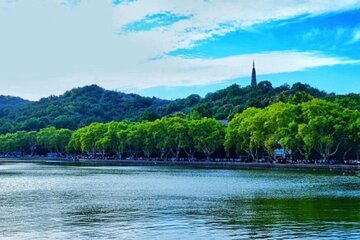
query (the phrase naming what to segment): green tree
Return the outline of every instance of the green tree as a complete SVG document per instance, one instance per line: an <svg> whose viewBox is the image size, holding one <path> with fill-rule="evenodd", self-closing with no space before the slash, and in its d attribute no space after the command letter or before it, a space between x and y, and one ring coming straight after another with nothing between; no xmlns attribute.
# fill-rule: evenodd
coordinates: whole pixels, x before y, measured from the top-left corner
<svg viewBox="0 0 360 240"><path fill-rule="evenodd" d="M116 139L117 139L116 147L115 151L120 159L122 159L122 157L126 150L128 143L128 131L130 124L127 122L123 121L122 123L121 121L117 127Z"/></svg>
<svg viewBox="0 0 360 240"><path fill-rule="evenodd" d="M180 151L186 147L188 147L188 143L189 139L188 134L189 128L187 122L189 122L185 119L177 117L167 118L167 125L168 127L167 132L168 134L166 139L169 141L170 151L177 160L179 157Z"/></svg>
<svg viewBox="0 0 360 240"><path fill-rule="evenodd" d="M353 149L356 155L356 159L359 160L360 154L360 111L356 110L350 110L348 109L349 110L343 112L347 113L348 118L349 122L346 126L347 146L349 152L352 148ZM345 152L345 156L346 154L348 152Z"/></svg>
<svg viewBox="0 0 360 240"><path fill-rule="evenodd" d="M264 131L262 134L264 137L264 144L265 148L270 156L274 157L274 151L277 146L281 145L287 152L289 154L296 150L297 146L297 141L296 137L297 129L297 109L296 105L279 102L280 103L275 103L266 108L264 112L265 115L264 120Z"/></svg>
<svg viewBox="0 0 360 240"><path fill-rule="evenodd" d="M96 147L100 147L95 143L102 138L104 133L107 131L107 127L105 124L101 123L93 123L83 128L80 135L80 140L81 148L82 152L87 152L89 156L90 154L94 156L97 150L103 150Z"/></svg>
<svg viewBox="0 0 360 240"><path fill-rule="evenodd" d="M46 128L39 131L36 136L36 140L39 145L49 152L64 153L66 147L69 143L70 140L72 136L72 131L68 129L62 129L58 130L54 127L49 127L51 128Z"/></svg>
<svg viewBox="0 0 360 240"><path fill-rule="evenodd" d="M61 153L64 153L67 146L72 136L73 131L70 131L72 130L62 128L62 129L57 130L55 134L56 146L56 150Z"/></svg>
<svg viewBox="0 0 360 240"><path fill-rule="evenodd" d="M37 135L37 143L48 152L56 152L58 151L56 138L56 134L57 130L56 131L55 127L48 127L50 128L45 128L40 130Z"/></svg>
<svg viewBox="0 0 360 240"><path fill-rule="evenodd" d="M253 160L257 160L258 156L258 148L260 147L260 143L257 136L254 136L254 130L257 124L255 121L256 116L262 112L262 110L257 108L248 108L243 112L239 114L235 115L235 117L230 121L228 126L226 130L225 143L224 145L226 150L229 151L233 146L235 149L237 154L241 154L241 152L246 152Z"/></svg>
<svg viewBox="0 0 360 240"><path fill-rule="evenodd" d="M127 128L129 124L125 121L119 122L112 121L112 122L106 124L107 126L107 130L103 135L103 137L98 140L97 143L98 147L103 150L102 151L103 155L107 152L115 152L118 158L121 159L124 152L125 152L126 148L126 139L123 134Z"/></svg>
<svg viewBox="0 0 360 240"><path fill-rule="evenodd" d="M323 100L315 99L313 100L302 104L303 120L305 122L299 125L299 136L303 142L307 157L309 157L310 151L312 149L319 153L321 157L325 160L337 153L345 132L346 121L344 121L342 113L343 109L337 104Z"/></svg>
<svg viewBox="0 0 360 240"><path fill-rule="evenodd" d="M66 147L66 150L71 153L73 153L82 152L81 143L81 139L82 131L84 131L84 128L81 128L73 132L68 144Z"/></svg>
<svg viewBox="0 0 360 240"><path fill-rule="evenodd" d="M37 145L37 132L35 131L31 131L26 133L26 139L27 147L32 157L33 154L34 155Z"/></svg>
<svg viewBox="0 0 360 240"><path fill-rule="evenodd" d="M215 119L211 118L203 118L203 119L191 122L190 127L190 134L194 137L195 148L199 151L204 153L207 159L209 159L211 154L213 153L223 145L224 141L224 127L221 122Z"/></svg>
<svg viewBox="0 0 360 240"><path fill-rule="evenodd" d="M168 125L169 121L165 118L164 118L154 121L151 130L153 138L153 142L156 148L160 153L160 157L161 159L168 155L170 153L171 145L170 140L169 142Z"/></svg>
<svg viewBox="0 0 360 240"><path fill-rule="evenodd" d="M139 123L133 124L126 130L128 130L127 135L127 141L130 153L133 157L137 157L140 152L142 152L143 153L145 157L149 157L151 154L154 148L152 141L152 138L150 130L151 126L154 123L148 122L143 122Z"/></svg>

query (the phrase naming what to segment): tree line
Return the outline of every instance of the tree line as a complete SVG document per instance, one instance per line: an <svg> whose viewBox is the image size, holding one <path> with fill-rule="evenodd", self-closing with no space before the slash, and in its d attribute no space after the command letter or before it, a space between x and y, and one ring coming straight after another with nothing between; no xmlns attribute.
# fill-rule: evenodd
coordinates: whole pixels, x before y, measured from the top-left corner
<svg viewBox="0 0 360 240"><path fill-rule="evenodd" d="M260 151L265 151L270 157L274 157L274 152L275 148L281 148L285 150L290 159L294 157L309 159L322 159L326 160L332 157L338 160L344 160L350 154L356 155L356 159L359 159L360 149L360 111L343 107L337 103L318 99L313 100L297 104L279 102L271 105L265 109L249 108L234 117L227 128L224 145L226 150L234 149L238 153L245 153L253 159L258 159Z"/></svg>
<svg viewBox="0 0 360 240"><path fill-rule="evenodd" d="M182 116L166 117L152 121L132 122L125 121L102 123L96 122L73 131L68 129L51 127L45 128L39 131L21 131L0 135L0 154L17 153L35 155L44 155L48 153L56 153L60 155L80 155L95 158L115 157L119 159L128 158L147 158L174 159L185 158L189 159L202 158L210 159L214 157L219 158L241 158L250 161L257 161L262 158L275 159L275 149L283 149L289 159L334 159L341 161L347 158L359 159L360 149L360 112L356 109L346 108L337 103L319 99L313 99L299 104L278 102L262 109L253 107L248 108L241 113L235 115L227 126L214 118L193 119Z"/></svg>
<svg viewBox="0 0 360 240"><path fill-rule="evenodd" d="M228 87L208 94L204 97L194 94L182 99L168 100L144 97L138 95L106 90L96 85L87 86L73 89L59 96L52 96L35 101L27 101L23 99L6 96L0 96L0 134L13 133L17 131L36 131L53 126L59 129L64 128L75 130L95 122L105 122L125 120L135 122L156 120L166 116L175 115L180 113L190 118L200 119L204 117L215 118L219 120L232 118L237 114L250 107L264 108L275 102L299 103L315 98L320 98L339 103L343 106L360 110L360 94L336 95L332 93L328 94L306 84L296 83L291 86L286 84L274 88L269 81L262 81L256 86L249 86L241 87L235 84Z"/></svg>

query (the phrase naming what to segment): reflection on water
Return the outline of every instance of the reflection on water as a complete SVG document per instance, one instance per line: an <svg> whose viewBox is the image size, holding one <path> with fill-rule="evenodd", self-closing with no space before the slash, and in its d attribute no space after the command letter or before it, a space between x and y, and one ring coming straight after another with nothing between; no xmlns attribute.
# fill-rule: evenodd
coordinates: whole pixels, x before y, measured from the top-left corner
<svg viewBox="0 0 360 240"><path fill-rule="evenodd" d="M355 176L346 176L333 173L299 171L243 170L217 170L161 167L90 166L25 164L1 164L0 172L0 239L34 239L43 238L62 239L66 238L78 239L223 239L276 238L280 239L303 238L313 239L332 238L360 239L360 178Z"/></svg>
<svg viewBox="0 0 360 240"><path fill-rule="evenodd" d="M209 214L214 214L226 220L223 224L231 226L235 229L240 229L247 228L255 234L262 234L267 233L267 237L274 237L273 232L279 232L276 234L285 236L289 233L298 237L305 237L310 233L315 233L315 236L337 237L339 229L349 236L353 234L354 238L359 233L360 213L355 210L359 208L359 198L323 198L285 199L268 199L262 198L245 201L240 198L236 198L228 200L225 209L217 209Z"/></svg>

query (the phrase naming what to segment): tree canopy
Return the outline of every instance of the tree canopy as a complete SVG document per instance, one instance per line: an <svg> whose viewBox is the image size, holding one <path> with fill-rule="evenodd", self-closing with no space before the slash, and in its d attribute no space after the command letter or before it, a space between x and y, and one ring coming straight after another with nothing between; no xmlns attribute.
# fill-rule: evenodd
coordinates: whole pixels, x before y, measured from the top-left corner
<svg viewBox="0 0 360 240"><path fill-rule="evenodd" d="M264 108L251 107L234 116L227 126L222 122L214 118L203 117L194 119L192 115L185 116L181 115L161 118L151 121L130 122L126 121L113 121L106 123L95 122L74 131L63 128L48 127L37 131L20 131L0 135L0 153L5 154L13 153L32 154L57 153L62 155L69 154L80 154L91 158L111 156L121 159L126 157L135 158L157 158L161 159L200 158L210 159L214 157L226 158L224 157L245 158L254 161L261 159L275 159L275 149L283 149L290 159L305 159L309 160L320 159L324 160L333 159L343 161L347 158L359 158L360 150L360 111L352 108L347 108L337 101L329 101L322 99L312 98L300 103L286 102L276 102Z"/></svg>
<svg viewBox="0 0 360 240"><path fill-rule="evenodd" d="M120 121L125 120L134 122L143 121L153 121L168 116L188 116L192 119L213 118L220 120L225 119L231 120L234 116L250 107L264 108L276 102L280 102L296 104L309 101L315 98L322 98L338 104L343 107L360 110L360 94L339 95L328 94L306 84L297 83L292 86L284 85L274 88L269 81L262 81L255 87L241 87L235 84L221 90L208 94L203 98L195 94L182 99L164 100L153 97L143 97L138 95L106 90L95 85L72 89L59 96L52 96L31 102L16 97L0 96L0 134L22 131L37 131L46 127L65 128L73 130L86 126L94 122L101 122Z"/></svg>

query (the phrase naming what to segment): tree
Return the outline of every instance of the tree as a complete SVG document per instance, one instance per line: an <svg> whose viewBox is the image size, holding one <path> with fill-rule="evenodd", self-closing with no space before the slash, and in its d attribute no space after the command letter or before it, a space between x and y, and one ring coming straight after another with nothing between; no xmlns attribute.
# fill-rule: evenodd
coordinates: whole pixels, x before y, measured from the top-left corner
<svg viewBox="0 0 360 240"><path fill-rule="evenodd" d="M57 150L56 134L56 130L55 127L48 127L50 128L45 128L40 130L37 135L37 143L45 149L46 151L51 152L57 152L58 148Z"/></svg>
<svg viewBox="0 0 360 240"><path fill-rule="evenodd" d="M309 102L302 103L302 115L304 123L300 124L298 134L303 142L307 157L309 157L310 151L312 149L319 153L324 160L326 160L330 157L336 154L343 139L346 121L345 123L341 113L343 109L337 104L323 100L315 99Z"/></svg>
<svg viewBox="0 0 360 240"><path fill-rule="evenodd" d="M80 143L82 152L87 152L90 156L90 154L94 156L96 152L100 148L97 148L96 142L103 137L103 134L107 131L107 127L105 124L101 123L93 123L83 128L80 135Z"/></svg>
<svg viewBox="0 0 360 240"><path fill-rule="evenodd" d="M190 118L193 119L200 119L204 117L212 117L212 113L211 106L210 102L208 103L200 103L194 107L189 115Z"/></svg>
<svg viewBox="0 0 360 240"><path fill-rule="evenodd" d="M144 156L148 158L151 154L154 148L151 133L149 129L151 128L153 123L149 122L142 122L140 123L133 124L128 128L127 137L127 142L130 152L131 156L137 156L140 151L143 152Z"/></svg>
<svg viewBox="0 0 360 240"><path fill-rule="evenodd" d="M254 129L256 129L255 117L260 114L262 110L257 108L248 108L243 112L239 114L235 115L235 116L230 122L226 130L225 143L225 148L228 152L233 146L235 148L237 155L244 151L255 161L258 157L258 148L260 147L260 143L257 136L254 136Z"/></svg>
<svg viewBox="0 0 360 240"><path fill-rule="evenodd" d="M58 130L54 127L49 127L51 128L46 128L39 131L36 136L36 142L46 150L49 152L52 152L63 153L70 140L72 136L72 131L68 129L62 129Z"/></svg>
<svg viewBox="0 0 360 240"><path fill-rule="evenodd" d="M58 152L63 153L64 153L65 150L71 138L73 131L70 131L72 130L61 128L63 129L60 129L55 132L56 148Z"/></svg>
<svg viewBox="0 0 360 240"><path fill-rule="evenodd" d="M66 147L66 149L67 151L72 153L75 152L82 152L81 143L81 139L82 131L84 131L84 128L81 128L73 132L71 137Z"/></svg>
<svg viewBox="0 0 360 240"><path fill-rule="evenodd" d="M100 151L102 158L104 158L106 153L112 149L112 144L111 139L105 136L102 137L96 141L95 146L98 151Z"/></svg>
<svg viewBox="0 0 360 240"><path fill-rule="evenodd" d="M12 132L14 127L11 121L7 120L0 120L0 134L4 134Z"/></svg>
<svg viewBox="0 0 360 240"><path fill-rule="evenodd" d="M154 121L151 129L153 140L153 145L154 143L156 149L160 152L160 157L161 159L165 157L170 153L171 145L170 141L169 140L168 127L168 123L169 123L166 118L162 118L155 121Z"/></svg>
<svg viewBox="0 0 360 240"><path fill-rule="evenodd" d="M149 158L155 148L154 147L153 140L152 127L154 123L152 122L141 122L137 133L141 138L142 142L141 140L142 151L145 157L148 158Z"/></svg>
<svg viewBox="0 0 360 240"><path fill-rule="evenodd" d="M195 148L199 151L204 153L207 159L209 159L211 154L213 153L223 145L224 140L224 127L221 122L215 119L211 118L203 118L203 119L191 122L190 127L190 133L194 139Z"/></svg>
<svg viewBox="0 0 360 240"><path fill-rule="evenodd" d="M192 134L192 132L190 126L194 123L191 123L197 120L187 120L185 121L186 127L186 133L183 135L184 139L183 143L184 143L183 147L184 151L190 160L192 160L194 159L195 149L194 137Z"/></svg>
<svg viewBox="0 0 360 240"><path fill-rule="evenodd" d="M97 142L98 148L102 149L102 154L105 155L105 152L115 152L118 158L121 159L124 152L125 152L126 148L126 139L123 134L127 128L129 124L125 121L119 122L112 121L112 122L106 124L107 128L107 130L103 135Z"/></svg>
<svg viewBox="0 0 360 240"><path fill-rule="evenodd" d="M260 134L264 136L264 146L267 151L269 155L274 157L274 152L277 146L281 145L286 151L289 154L296 150L297 144L296 134L297 130L297 110L296 105L279 102L271 105L264 110L265 117L263 118L264 122L263 133Z"/></svg>
<svg viewBox="0 0 360 240"><path fill-rule="evenodd" d="M174 157L177 159L179 158L180 150L188 146L189 137L188 136L188 127L187 120L182 118L176 117L172 117L174 118L168 118L167 120L168 124L167 122L168 130L167 128L168 137L166 138L169 142L168 145L170 146L170 150Z"/></svg>
<svg viewBox="0 0 360 240"><path fill-rule="evenodd" d="M38 118L33 117L28 119L27 119L21 123L21 127L20 125L21 130L27 131L32 130L39 130L41 126L40 127L40 122Z"/></svg>
<svg viewBox="0 0 360 240"><path fill-rule="evenodd" d="M115 144L116 148L115 151L120 159L122 159L122 156L126 150L127 146L128 138L128 129L130 125L128 122L123 121L118 124L117 129L116 135L117 143Z"/></svg>
<svg viewBox="0 0 360 240"><path fill-rule="evenodd" d="M29 131L31 132L27 132L26 135L27 143L28 147L27 147L32 157L32 155L34 155L37 145L37 132L35 131Z"/></svg>
<svg viewBox="0 0 360 240"><path fill-rule="evenodd" d="M347 141L349 149L353 149L356 155L356 159L359 160L360 154L360 111L354 110L353 111L349 110L348 109L349 116L350 114L349 124L346 125L346 134L348 137L348 141Z"/></svg>

